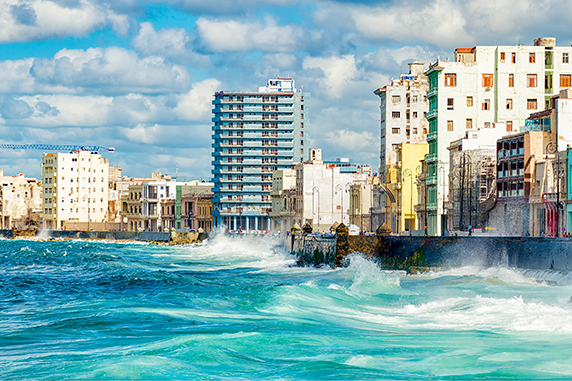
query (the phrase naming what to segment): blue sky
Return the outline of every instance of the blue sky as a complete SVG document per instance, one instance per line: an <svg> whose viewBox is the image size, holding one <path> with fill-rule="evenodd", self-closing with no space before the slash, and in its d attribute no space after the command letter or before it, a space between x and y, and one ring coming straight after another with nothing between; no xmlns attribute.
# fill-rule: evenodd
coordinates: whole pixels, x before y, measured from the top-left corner
<svg viewBox="0 0 572 381"><path fill-rule="evenodd" d="M454 48L478 45L500 45L531 44L536 36L554 36L558 45L571 45L572 37L567 18L572 12L572 3L552 0L483 0L475 2L445 0L357 1L279 0L191 0L145 1L127 0L112 2L97 0L2 0L0 4L0 134L3 143L87 144L116 147L116 153L104 154L128 176L147 176L156 171L174 175L178 166L179 177L210 179L211 127L211 102L214 91L254 90L276 73L295 78L297 86L312 94L312 146L322 148L325 158L348 157L376 168L379 164L379 101L372 92L407 70L407 63L416 60L428 63L439 57L452 57ZM0 167L9 175L20 173L36 177L40 174L41 152L1 150Z"/></svg>

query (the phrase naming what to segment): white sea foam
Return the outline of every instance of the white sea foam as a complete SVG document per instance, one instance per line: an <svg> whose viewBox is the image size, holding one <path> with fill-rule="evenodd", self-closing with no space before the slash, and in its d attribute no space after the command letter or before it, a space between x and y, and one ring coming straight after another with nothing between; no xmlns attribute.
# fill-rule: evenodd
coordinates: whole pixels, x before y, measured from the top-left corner
<svg viewBox="0 0 572 381"><path fill-rule="evenodd" d="M217 264L211 269L232 268L241 268L250 267L260 269L279 269L293 265L296 261L295 257L284 250L280 243L279 239L275 237L244 234L244 235L225 234L217 233L212 236L207 244L183 247L179 252L194 261L207 261L211 264Z"/></svg>

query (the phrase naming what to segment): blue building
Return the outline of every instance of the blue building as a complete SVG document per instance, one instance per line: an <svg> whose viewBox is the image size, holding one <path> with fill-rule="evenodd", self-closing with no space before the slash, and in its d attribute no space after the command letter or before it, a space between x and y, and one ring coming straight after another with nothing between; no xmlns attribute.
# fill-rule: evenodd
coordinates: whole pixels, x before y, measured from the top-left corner
<svg viewBox="0 0 572 381"><path fill-rule="evenodd" d="M258 92L216 92L213 104L213 150L212 157L214 184L213 212L215 227L225 226L231 230L270 230L269 215L272 205L270 194L272 186L272 173L277 170L289 168L293 163L300 162L307 156L310 125L310 93L297 92L293 78L277 78L269 80L266 86L258 88Z"/></svg>

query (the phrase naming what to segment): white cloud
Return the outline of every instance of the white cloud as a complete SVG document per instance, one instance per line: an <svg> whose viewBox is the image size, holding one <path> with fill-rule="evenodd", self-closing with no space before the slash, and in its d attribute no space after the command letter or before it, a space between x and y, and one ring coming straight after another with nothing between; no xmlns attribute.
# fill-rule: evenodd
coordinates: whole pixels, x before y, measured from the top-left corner
<svg viewBox="0 0 572 381"><path fill-rule="evenodd" d="M151 23L147 22L141 23L139 34L133 40L133 45L136 50L143 55L148 56L156 56L167 57L175 62L192 63L196 65L207 66L210 62L210 57L196 53L193 49L193 42L194 38L187 30L180 28L168 28L156 31Z"/></svg>
<svg viewBox="0 0 572 381"><path fill-rule="evenodd" d="M85 50L73 50L63 49L57 52L52 59L42 58L8 61L0 61L0 69L3 74L4 80L0 82L0 93L86 93L111 94L136 92L147 93L161 93L169 91L177 92L188 90L190 83L190 77L187 69L182 66L167 62L159 56L139 57L136 52L116 47L107 48L92 48Z"/></svg>
<svg viewBox="0 0 572 381"><path fill-rule="evenodd" d="M449 45L456 42L460 42L467 39L467 34L465 30L465 20L456 3L451 0L437 0L422 6L418 4L405 3L392 7L361 7L355 8L349 12L351 18L354 22L356 29L366 37L378 39L390 39L398 41L404 41L420 39L436 45Z"/></svg>
<svg viewBox="0 0 572 381"><path fill-rule="evenodd" d="M358 132L344 129L328 132L325 140L331 145L338 148L342 148L347 151L362 152L371 151L376 149L378 140L373 134L367 131L362 131Z"/></svg>
<svg viewBox="0 0 572 381"><path fill-rule="evenodd" d="M109 9L105 5L86 0L79 0L75 6L68 7L54 1L42 0L32 0L24 2L17 0L5 0L0 3L0 42L27 41L41 40L55 37L84 36L98 28L110 26L123 35L127 33L129 21L125 15L119 15Z"/></svg>
<svg viewBox="0 0 572 381"><path fill-rule="evenodd" d="M223 21L201 18L196 21L197 28L197 32L206 48L215 52L260 50L266 52L290 52L295 50L303 45L304 37L304 31L291 25L283 26L278 26L273 19L267 18L265 23L243 23L232 20L227 20ZM306 38L311 37L306 34Z"/></svg>
<svg viewBox="0 0 572 381"><path fill-rule="evenodd" d="M212 98L215 91L220 90L221 83L215 79L207 79L205 80L194 84L189 92L181 96L177 105L173 111L183 120L204 121L209 120L212 113Z"/></svg>
<svg viewBox="0 0 572 381"><path fill-rule="evenodd" d="M157 140L157 138L161 133L161 126L156 124L152 126L145 127L144 125L140 124L135 127L131 129L124 129L124 133L127 138L132 142L150 144Z"/></svg>
<svg viewBox="0 0 572 381"><path fill-rule="evenodd" d="M355 57L352 55L346 55L341 57L329 57L325 58L321 57L310 57L305 59L303 63L303 69L309 69L318 68L323 74L323 78L319 78L318 80L322 86L326 88L326 95L333 98L338 98L342 96L346 88L359 74L356 65Z"/></svg>

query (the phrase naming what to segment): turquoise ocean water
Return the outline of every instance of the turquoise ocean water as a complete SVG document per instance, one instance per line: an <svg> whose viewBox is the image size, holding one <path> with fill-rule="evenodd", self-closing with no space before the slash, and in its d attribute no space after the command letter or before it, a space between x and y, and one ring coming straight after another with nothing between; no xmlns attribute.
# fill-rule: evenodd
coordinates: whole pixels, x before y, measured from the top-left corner
<svg viewBox="0 0 572 381"><path fill-rule="evenodd" d="M0 240L0 380L126 379L245 380L326 380L387 379L391 380L504 379L572 379L572 275L553 272L523 272L500 267L487 269L464 267L417 275L384 270L357 255L352 257L349 266L340 270L292 267L296 259L277 247L271 238L219 236L202 245L173 247L142 244L75 241L51 242L23 240Z"/></svg>

